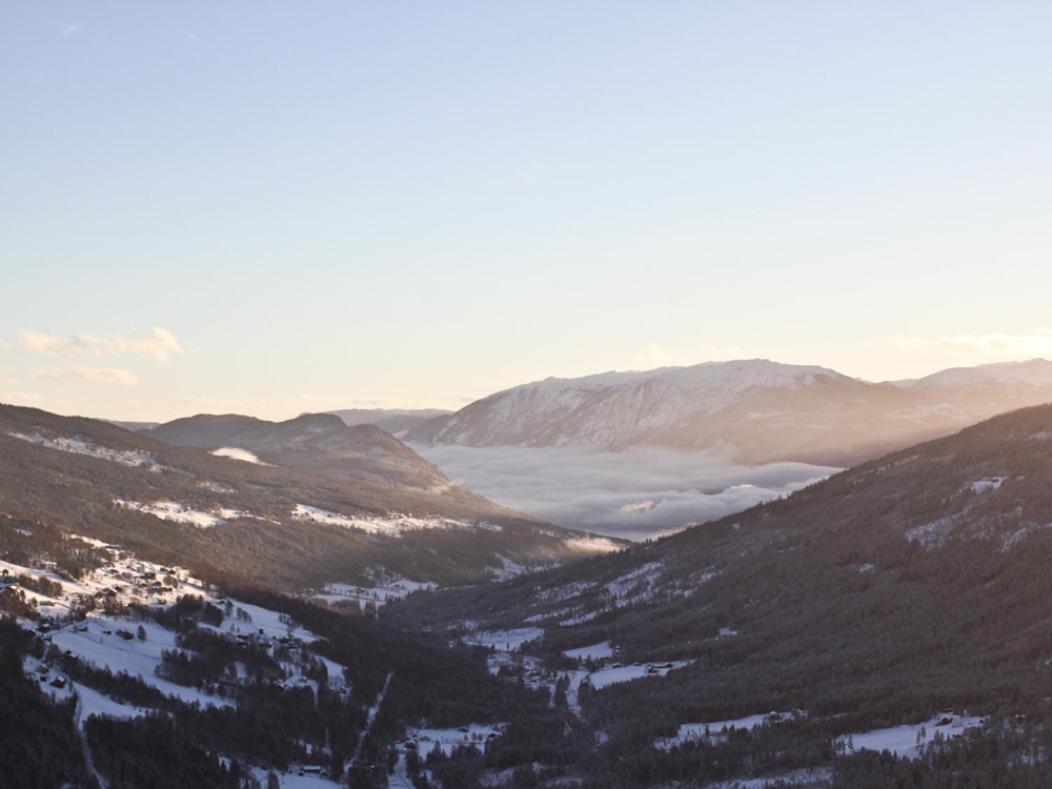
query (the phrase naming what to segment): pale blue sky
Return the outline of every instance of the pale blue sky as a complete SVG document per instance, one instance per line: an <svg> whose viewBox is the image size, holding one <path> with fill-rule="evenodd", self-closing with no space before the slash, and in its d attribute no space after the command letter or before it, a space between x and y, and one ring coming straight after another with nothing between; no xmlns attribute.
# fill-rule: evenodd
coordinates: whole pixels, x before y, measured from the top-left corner
<svg viewBox="0 0 1052 789"><path fill-rule="evenodd" d="M258 2L25 2L0 5L0 398L70 412L150 420L200 411L243 411L272 417L353 404L454 407L498 389L541 377L745 356L827 365L870 380L914 376L948 366L1052 354L1052 144L1052 6L1047 3L783 2Z"/></svg>

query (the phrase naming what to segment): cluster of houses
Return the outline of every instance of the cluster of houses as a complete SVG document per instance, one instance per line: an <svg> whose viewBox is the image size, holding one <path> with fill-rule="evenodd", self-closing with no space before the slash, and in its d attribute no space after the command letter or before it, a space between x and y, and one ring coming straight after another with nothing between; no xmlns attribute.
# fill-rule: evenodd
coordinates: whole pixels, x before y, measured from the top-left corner
<svg viewBox="0 0 1052 789"><path fill-rule="evenodd" d="M396 741L395 747L404 751L426 752L431 748L441 745L441 740L434 738L423 731L415 735L411 735L405 739ZM455 730L463 735L457 745L473 745L483 751L487 744L501 735L496 731L473 731L467 726L462 726Z"/></svg>
<svg viewBox="0 0 1052 789"><path fill-rule="evenodd" d="M42 663L37 670L39 680L42 684L46 683L57 689L65 689L69 681L64 676L58 675L52 678L50 667L46 664Z"/></svg>

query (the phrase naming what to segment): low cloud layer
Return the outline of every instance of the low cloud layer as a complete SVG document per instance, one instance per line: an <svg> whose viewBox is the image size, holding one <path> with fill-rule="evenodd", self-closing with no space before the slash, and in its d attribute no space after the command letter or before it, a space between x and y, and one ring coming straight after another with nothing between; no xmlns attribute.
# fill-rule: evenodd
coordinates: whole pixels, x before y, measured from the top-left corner
<svg viewBox="0 0 1052 789"><path fill-rule="evenodd" d="M787 494L837 470L830 468L797 463L780 463L757 466L739 466L711 454L655 449L639 449L616 453L564 448L417 446L413 448L461 484L501 504L542 517L556 524L634 540L657 536L699 522L712 520Z"/></svg>

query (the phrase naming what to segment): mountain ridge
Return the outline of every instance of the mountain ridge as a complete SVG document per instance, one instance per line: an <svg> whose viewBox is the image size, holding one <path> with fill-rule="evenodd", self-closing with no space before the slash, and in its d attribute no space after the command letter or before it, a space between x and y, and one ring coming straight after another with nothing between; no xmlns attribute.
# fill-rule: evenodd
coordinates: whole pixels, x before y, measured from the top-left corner
<svg viewBox="0 0 1052 789"><path fill-rule="evenodd" d="M821 366L791 365L755 359L641 371L604 373L572 379L550 378L504 390L473 402L456 413L427 421L404 436L411 443L480 446L578 446L614 451L636 446L658 446L690 450L722 450L738 461L756 463L790 460L825 465L850 465L916 442L944 435L1001 412L1052 400L1052 363L1044 360L944 371L913 382L867 382ZM1032 379L1013 380L1010 372L1026 369Z"/></svg>

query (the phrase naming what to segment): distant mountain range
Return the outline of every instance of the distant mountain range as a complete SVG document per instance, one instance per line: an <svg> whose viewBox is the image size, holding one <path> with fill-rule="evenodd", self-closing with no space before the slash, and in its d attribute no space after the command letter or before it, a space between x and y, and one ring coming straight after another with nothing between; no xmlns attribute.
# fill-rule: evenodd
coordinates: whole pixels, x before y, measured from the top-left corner
<svg viewBox="0 0 1052 789"><path fill-rule="evenodd" d="M443 409L376 409L343 409L325 412L337 416L348 426L373 425L393 435L398 435L432 419L453 413ZM158 427L163 423L142 421L105 420L115 425L137 432L142 432Z"/></svg>
<svg viewBox="0 0 1052 789"><path fill-rule="evenodd" d="M354 426L367 424L376 426L393 435L398 435L432 419L448 415L453 412L441 409L343 409L329 412L338 416L349 426Z"/></svg>
<svg viewBox="0 0 1052 789"><path fill-rule="evenodd" d="M348 427L334 415L309 415L278 423L235 415L189 417L138 434L97 420L64 417L33 409L0 405L0 513L78 529L79 533L124 546L159 561L180 562L210 577L250 578L274 588L296 591L336 582L370 586L379 577L442 585L472 582L519 573L525 568L617 549L619 542L553 526L497 505L457 485L397 439L373 426Z"/></svg>
<svg viewBox="0 0 1052 789"><path fill-rule="evenodd" d="M920 441L945 435L999 413L1052 401L1052 362L1037 359L1025 362L950 369L918 380L876 383L855 379L823 367L788 365L765 360L718 362L640 372L613 372L572 379L552 378L502 391L472 403L453 414L436 417L410 430L405 438L412 443L481 446L575 446L611 450L648 446L727 452L734 461L756 463L789 460L825 465L850 465Z"/></svg>

